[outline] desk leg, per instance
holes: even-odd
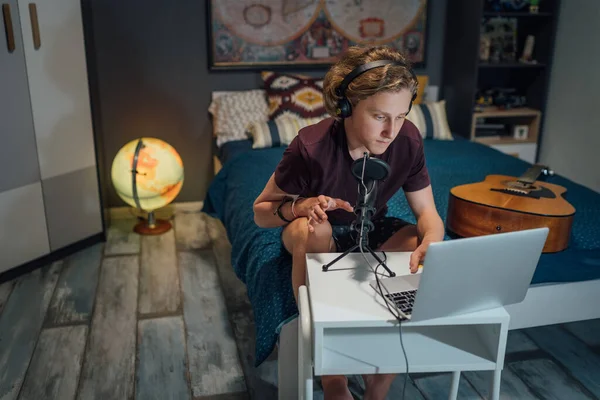
[[[456,400],[457,398],[459,386],[460,379],[461,375],[461,371],[454,371],[452,377],[451,387],[449,396],[449,400]]]
[[[491,384],[490,391],[492,400],[499,400],[500,396],[501,376],[502,369],[498,369],[493,371],[493,378]]]
[[[298,344],[298,377],[299,399],[309,400],[313,400],[313,385],[312,362],[312,346],[311,323],[310,309],[308,301],[308,292],[306,286],[300,286],[299,291],[299,297]]]

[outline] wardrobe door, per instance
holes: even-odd
[[[17,0],[0,1],[2,14],[0,18],[0,33],[2,37],[0,41],[0,145],[0,192],[1,192],[40,181],[40,175],[35,136],[32,117],[27,76]]]
[[[102,222],[88,84],[80,0],[47,0],[36,2],[19,0],[20,16],[33,117],[51,250],[55,250],[102,232]]]
[[[38,182],[30,185],[23,186],[0,193],[0,272],[2,272],[47,254],[49,251],[49,247],[41,186]]]
[[[18,6],[16,0],[0,1],[0,154],[0,273],[47,254],[49,247],[34,129],[32,117]]]

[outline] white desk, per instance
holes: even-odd
[[[307,254],[307,285],[300,288],[299,301],[299,387],[301,399],[312,399],[312,375],[345,375],[407,372],[400,342],[398,323],[385,306],[383,300],[368,284],[375,277],[360,253],[352,253],[336,263],[326,272],[322,271],[322,265],[332,261],[339,253]],[[491,391],[494,400],[499,398],[500,377],[504,364],[505,350],[510,316],[503,307],[489,310],[419,322],[402,321],[402,337],[409,364],[409,373],[438,372],[454,372],[449,398],[456,399],[461,371],[492,370]],[[408,266],[410,253],[388,253],[386,265],[398,275],[410,274]],[[371,255],[367,253],[367,258],[374,267],[378,264]],[[384,274],[383,268],[379,268],[378,273]]]

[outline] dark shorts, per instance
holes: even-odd
[[[374,229],[369,233],[368,240],[369,247],[373,250],[377,250],[381,246],[397,232],[401,229],[412,224],[404,220],[392,217],[383,217],[373,221]],[[332,225],[332,235],[337,247],[337,252],[344,252],[356,244],[356,238],[359,233],[352,229],[348,226]]]

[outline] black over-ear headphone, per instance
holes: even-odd
[[[345,95],[345,91],[352,80],[366,71],[386,65],[393,65],[405,67],[416,81],[417,79],[415,74],[409,66],[404,63],[391,60],[378,60],[361,65],[357,67],[347,75],[335,91],[338,96],[340,97],[336,111],[337,115],[343,118],[349,117],[352,113],[352,107],[350,102]],[[410,112],[413,103],[416,98],[416,93],[412,96],[408,111]]]

